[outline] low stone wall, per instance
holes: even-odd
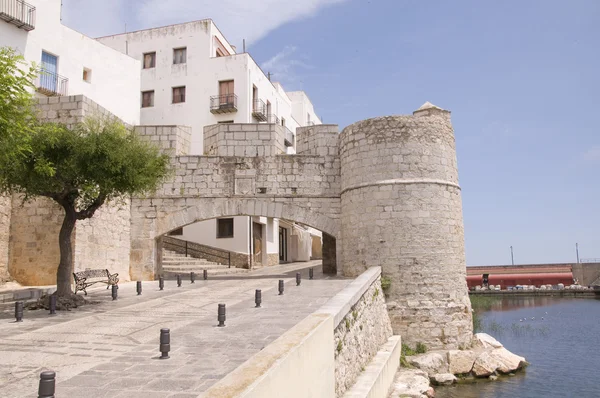
[[[355,286],[348,286],[355,289],[355,295],[351,301],[350,309],[337,325],[334,330],[335,348],[335,363],[336,397],[342,396],[346,390],[352,386],[362,371],[392,334],[391,323],[387,311],[384,296],[381,285],[381,276],[377,269],[372,268],[355,280]]]
[[[358,376],[392,334],[391,324],[386,309],[380,280],[381,274],[381,267],[372,267],[363,273],[317,311],[310,315],[214,385],[201,396],[208,398],[245,397],[267,398],[294,397],[302,398],[307,397],[332,398],[342,396],[345,391],[356,382]]]
[[[0,285],[9,279],[8,269],[9,253],[9,236],[10,230],[11,208],[12,201],[10,197],[4,196],[0,196]]]

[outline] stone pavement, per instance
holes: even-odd
[[[159,291],[157,282],[144,282],[142,296],[135,295],[135,282],[120,285],[118,301],[111,301],[110,290],[102,288],[89,291],[88,298],[101,302],[51,317],[45,311],[26,311],[23,323],[14,323],[14,306],[0,306],[0,332],[3,337],[0,349],[0,397],[36,397],[40,371],[51,369],[57,372],[57,397],[145,397],[196,397],[308,315],[316,310],[348,284],[350,279],[323,276],[320,271],[320,260],[308,263],[296,263],[260,269],[244,275],[198,280],[193,285],[185,278],[180,289],[174,281],[165,281],[165,291]],[[171,359],[159,360],[159,333],[164,326],[171,329]],[[217,303],[227,304],[226,328],[217,328]],[[263,308],[254,308],[254,289],[262,289]],[[278,296],[277,282],[280,278],[286,280],[284,296]],[[309,281],[306,267],[315,266],[315,280]],[[303,273],[301,287],[295,285],[295,272]]]

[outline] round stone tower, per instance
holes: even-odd
[[[361,121],[345,128],[340,135],[340,153],[342,180],[341,207],[342,274],[355,277],[369,267],[380,265],[384,276],[390,279],[391,285],[386,292],[389,312],[395,334],[399,334],[410,346],[422,341],[430,348],[457,348],[469,344],[472,336],[472,316],[465,276],[464,235],[461,196],[459,187],[454,135],[449,112],[427,102],[410,116],[390,116]]]

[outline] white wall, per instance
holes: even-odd
[[[235,54],[230,45],[211,20],[199,21],[99,38],[100,42],[125,53],[141,61],[144,53],[156,52],[156,68],[141,70],[142,82],[141,91],[155,90],[154,107],[141,108],[141,124],[186,125],[192,127],[191,149],[190,154],[203,155],[203,127],[225,121],[232,121],[236,123],[255,123],[252,114],[253,105],[252,90],[253,86],[257,86],[259,99],[271,103],[272,113],[280,118],[284,118],[289,129],[294,133],[298,123],[293,119],[291,101],[280,86],[272,84],[248,53]],[[210,109],[210,97],[219,94],[219,81],[234,80],[234,91],[237,96],[237,112],[222,114],[211,114]],[[187,47],[187,63],[180,65],[172,65],[173,48]],[[186,86],[186,103],[172,104],[172,87]],[[214,39],[215,35],[232,55],[216,58]]]
[[[315,112],[314,107],[312,103],[304,91],[296,91],[292,92],[286,92],[291,101],[292,105],[292,113],[294,117],[301,126],[308,126],[308,114],[310,114],[310,121],[315,124],[320,124],[322,123],[320,119]]]
[[[229,251],[248,254],[249,252],[249,217],[243,216],[234,217],[234,234],[233,238],[217,238],[217,223],[216,219],[207,220],[192,224],[183,228],[183,236],[178,236],[177,238]]]
[[[61,0],[28,0],[29,3],[36,7],[36,16],[35,29],[28,32],[4,21],[0,21],[0,46],[7,46],[15,48],[30,62],[41,63],[42,50],[58,57],[58,74],[68,78],[68,95],[85,95],[127,123],[132,124],[139,124],[140,118],[139,106],[140,76],[140,62],[101,44],[94,40],[60,24],[60,14]],[[91,84],[83,80],[83,71],[84,67],[92,70]]]

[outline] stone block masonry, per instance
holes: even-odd
[[[7,196],[0,196],[0,284],[1,284],[9,279],[8,267],[9,255],[9,240],[10,226],[12,202],[11,198]]]

